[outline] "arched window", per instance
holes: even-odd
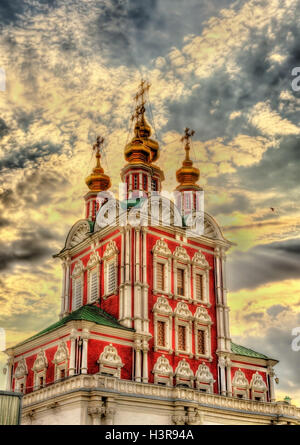
[[[67,346],[65,342],[63,340],[58,346],[57,350],[54,356],[54,358],[52,362],[55,366],[54,379],[56,380],[60,380],[68,376],[68,367],[69,351]]]
[[[190,367],[189,363],[184,359],[179,362],[175,371],[176,385],[185,386],[187,386],[193,388],[195,378],[193,372]]]
[[[104,270],[105,292],[105,298],[116,293],[118,285],[118,250],[115,241],[111,240],[108,244],[105,251],[103,256],[104,262]]]
[[[105,347],[98,360],[99,366],[99,371],[101,374],[113,376],[121,379],[121,368],[124,366],[116,348],[111,344],[105,346]]]
[[[213,385],[215,381],[211,372],[209,368],[205,363],[206,362],[202,362],[199,366],[196,372],[196,386],[200,391],[209,393],[213,393]]]
[[[82,306],[83,300],[83,266],[81,262],[81,261],[75,264],[72,275],[72,311],[76,310]]]
[[[28,372],[26,361],[24,357],[19,360],[19,361],[15,370],[15,375],[14,373],[15,381],[15,391],[25,393],[26,389],[26,383]]]
[[[163,384],[169,386],[173,386],[173,369],[168,360],[164,355],[161,355],[157,360],[153,368],[154,379],[154,383],[157,384]]]
[[[167,244],[163,239],[159,239],[156,243],[152,251],[153,253],[153,283],[154,293],[166,294],[170,294],[171,290],[171,260],[172,254]]]
[[[46,373],[48,365],[48,363],[46,355],[44,350],[40,350],[37,356],[32,369],[34,373],[34,388],[35,390],[43,388],[46,384]]]
[[[195,346],[195,356],[198,360],[198,358],[204,358],[211,359],[211,326],[212,322],[210,317],[206,309],[206,308],[198,306],[196,310],[194,317],[194,324]]]
[[[249,398],[249,383],[245,375],[241,370],[242,369],[238,369],[235,373],[232,381],[233,395],[238,398],[250,399]]]
[[[159,296],[153,308],[154,318],[154,351],[163,350],[167,351],[172,352],[172,319],[173,313],[172,309],[169,304],[167,299]]]
[[[192,321],[193,317],[186,303],[182,302],[179,302],[174,312],[175,316],[175,351],[176,355],[182,354],[186,354],[191,357],[193,356],[192,351]]]
[[[193,298],[197,301],[209,305],[209,265],[205,257],[202,252],[196,252],[192,260],[192,268],[193,290]]]
[[[176,297],[182,297],[180,298],[190,299],[191,294],[190,287],[190,258],[187,253],[186,249],[180,246],[177,246],[174,252],[174,260],[173,264],[174,270],[174,293]]]
[[[98,252],[93,252],[90,257],[88,262],[87,265],[88,277],[87,275],[88,283],[88,302],[91,303],[97,301],[100,295],[99,294],[100,271],[99,263],[100,263],[99,257],[97,253]]]

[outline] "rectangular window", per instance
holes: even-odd
[[[165,331],[166,323],[162,321],[157,321],[157,345],[160,346],[165,347],[166,345]]]
[[[81,278],[77,278],[74,280],[73,295],[73,310],[78,309],[82,304],[82,280]]]
[[[196,274],[195,277],[195,294],[196,299],[201,300],[203,299],[203,276],[200,274]]]
[[[164,274],[165,270],[165,265],[162,263],[157,263],[156,265],[156,269],[157,281],[156,286],[158,290],[165,290],[165,278]]]
[[[40,377],[39,378],[39,388],[42,388],[44,385],[44,377],[42,376]]]
[[[25,384],[21,383],[20,388],[20,392],[23,393],[24,391],[24,385]]]
[[[61,369],[60,374],[60,379],[64,379],[65,377],[65,369]]]
[[[147,187],[148,183],[147,176],[145,175],[143,175],[143,188],[146,192],[147,191]]]
[[[108,278],[107,287],[107,293],[110,294],[114,292],[116,288],[116,275],[115,264],[116,263],[112,262],[108,264],[108,271],[107,280]]]
[[[178,349],[181,351],[185,351],[186,349],[186,327],[181,325],[179,325],[178,328]]]
[[[93,302],[97,300],[98,296],[98,278],[97,269],[90,271],[89,277],[90,283],[89,281],[90,291],[90,302]]]
[[[197,337],[197,353],[201,355],[205,355],[206,351],[205,350],[205,331],[201,330],[198,330]]]
[[[134,186],[133,190],[137,190],[138,188],[138,175],[134,174],[136,175],[133,175],[134,182]]]
[[[152,191],[157,191],[157,181],[156,179],[152,179],[151,183],[151,187]]]
[[[184,270],[179,268],[177,270],[177,294],[180,295],[184,296]]]

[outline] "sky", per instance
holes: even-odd
[[[228,239],[235,243],[227,258],[228,284],[232,340],[281,361],[275,368],[280,381],[277,387],[277,398],[282,400],[287,394],[300,407],[300,353],[292,350],[292,329],[300,326],[300,180],[300,93],[292,88],[293,68],[300,66],[300,2],[295,0],[236,1],[222,0],[147,0],[64,0],[0,0],[0,75],[5,71],[5,89],[0,77],[0,332],[4,328],[7,348],[32,335],[57,320],[60,308],[61,266],[52,256],[62,248],[69,229],[83,214],[83,196],[87,190],[84,180],[93,167],[92,146],[98,134],[105,137],[103,167],[112,179],[112,191],[117,192],[121,169],[124,164],[123,149],[132,133],[130,118],[134,105],[133,96],[142,77],[151,83],[147,116],[161,149],[159,165],[165,172],[164,190],[172,191],[176,185],[175,171],[181,165],[183,150],[180,140],[185,126],[195,130],[191,154],[195,164],[201,171],[200,184],[205,190],[205,209],[217,219]],[[5,356],[0,352],[0,364],[4,364]]]

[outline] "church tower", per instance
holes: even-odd
[[[226,279],[226,255],[232,244],[224,236],[220,227],[210,214],[203,212],[203,231],[189,230],[188,221],[202,209],[203,190],[199,184],[200,172],[193,164],[190,154],[192,131],[186,128],[183,138],[185,157],[176,174],[177,184],[175,202],[160,195],[164,174],[157,164],[160,144],[151,137],[151,128],[146,119],[145,96],[150,86],[143,80],[135,97],[134,135],[124,148],[125,164],[120,175],[126,187],[125,196],[117,200],[110,194],[111,180],[101,167],[101,151],[104,138],[98,137],[94,147],[96,165],[86,180],[88,191],[85,197],[85,218],[78,220],[69,231],[64,247],[55,256],[62,263],[62,285],[60,319],[37,334],[8,350],[8,389],[24,393],[22,420],[24,424],[157,424],[171,425],[198,424],[266,424],[278,422],[278,413],[283,422],[300,423],[300,409],[275,402],[274,380],[276,360],[232,342],[230,335]],[[112,210],[115,218],[105,225],[105,217]],[[143,223],[136,223],[141,216]]]

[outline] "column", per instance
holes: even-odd
[[[137,382],[141,382],[141,346],[142,348],[141,340],[140,336],[139,336],[135,338],[135,381]]]
[[[221,265],[222,287],[222,298],[224,310],[223,311],[224,326],[225,346],[226,348],[230,353],[231,349],[230,329],[229,324],[229,309],[227,305],[227,289],[226,268],[226,259],[225,250],[221,249]]]
[[[226,357],[226,369],[227,387],[227,395],[228,397],[232,397],[232,386],[231,373],[231,369],[232,363],[229,357]]]
[[[128,327],[132,327],[131,293],[131,263],[130,265],[131,259],[131,230],[130,226],[126,226],[125,233],[125,272],[124,295],[124,317],[123,324]]]
[[[12,356],[10,356],[7,362],[7,376],[6,387],[7,391],[12,391],[12,387],[13,369],[14,357]]]
[[[225,348],[224,328],[223,307],[221,287],[221,280],[220,257],[220,253],[219,248],[215,248],[215,277],[216,299],[216,307],[218,338],[218,350],[222,352]]]
[[[71,344],[69,368],[69,376],[73,376],[75,373],[76,366],[75,361],[75,348],[76,344],[77,332],[75,329],[72,329],[70,339],[71,337]]]
[[[82,374],[87,374],[87,369],[88,371],[87,365],[87,361],[88,345],[89,333],[88,329],[84,328],[82,333],[81,336],[83,343],[82,352],[81,371]]]
[[[65,297],[64,301],[65,301],[64,315],[68,314],[69,312],[70,291],[70,258],[68,257],[66,261],[66,280],[65,293]]]
[[[275,396],[274,379],[275,373],[272,367],[270,366],[269,365],[268,370],[270,386],[270,400],[271,402],[275,402],[276,400]]]
[[[63,260],[62,265],[62,287],[61,300],[61,304],[60,319],[64,317],[63,316],[65,312],[65,307],[66,283],[66,265],[65,260]]]
[[[143,340],[143,379],[142,377],[143,383],[148,383],[148,349],[149,351],[148,345],[148,341],[145,337]]]
[[[134,261],[135,267],[134,276],[135,274],[134,285],[134,327],[137,332],[142,332],[142,303],[140,275],[140,228],[138,227],[134,229],[135,239],[135,257]]]
[[[218,363],[220,371],[220,389],[221,395],[226,396],[226,389],[225,370],[225,358],[223,357],[219,357],[219,361]]]

